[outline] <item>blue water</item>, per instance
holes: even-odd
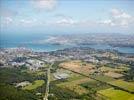
[[[25,47],[30,49],[34,51],[44,52],[45,51],[46,52],[59,50],[67,48],[74,47],[70,45],[61,45],[47,44],[30,44],[26,43],[28,44],[24,43],[26,44],[22,43],[4,43],[6,44],[2,44],[1,43],[0,48],[12,48],[21,47]]]
[[[84,47],[88,47],[96,49],[104,50],[109,49],[116,50],[122,53],[134,53],[134,48],[130,47],[113,47],[109,45],[105,45],[104,43],[104,45],[100,44],[96,45],[98,44],[94,45],[87,45]]]
[[[108,45],[80,45],[78,46],[74,45],[76,46],[72,45],[61,45],[47,44],[24,44],[23,42],[23,44],[20,42],[16,43],[8,43],[0,44],[0,48],[13,48],[21,46],[24,47],[28,48],[34,51],[38,51],[42,52],[46,51],[46,52],[58,50],[65,49],[66,48],[77,47],[81,46],[82,47],[88,47],[96,49],[101,49],[103,50],[108,49],[112,49],[120,51],[118,52],[127,53],[134,53],[134,48],[128,47],[117,47],[115,48]]]
[[[24,42],[29,42],[35,40],[40,40],[46,38],[48,38],[48,35],[41,36],[37,35],[21,36],[20,35],[16,36],[11,36],[11,35],[7,37],[7,35],[3,36],[1,36],[0,39],[0,48],[13,48],[21,46],[22,47],[26,47],[35,51],[39,51],[41,52],[48,51],[46,52],[53,51],[62,49],[69,48],[76,46],[75,47],[77,46],[76,45],[61,45],[45,44],[29,44]],[[134,53],[134,48],[128,47],[117,47],[115,48],[108,45],[80,45],[76,47],[78,47],[80,46],[87,47],[88,47],[96,49],[101,49],[103,50],[108,49],[112,49],[120,51],[118,52],[127,53]]]

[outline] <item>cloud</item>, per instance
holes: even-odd
[[[104,25],[117,26],[123,27],[127,27],[134,22],[134,20],[133,16],[132,16],[129,14],[121,10],[117,9],[112,9],[110,12],[110,18],[105,20],[101,20],[99,23]]]
[[[131,15],[128,14],[120,10],[116,9],[113,9],[109,12],[111,12],[112,17],[116,19],[121,18],[131,18]]]
[[[26,27],[32,27],[40,24],[39,23],[37,20],[38,19],[34,19],[30,18],[31,19],[28,18],[26,19],[21,19],[17,21],[18,23],[16,24]]]
[[[85,27],[94,26],[96,23],[97,22],[92,20],[86,19],[78,19],[62,14],[56,14],[56,15],[52,17],[55,18],[50,21],[52,22],[48,22],[48,24],[52,24],[62,26],[70,26],[73,27],[71,26],[76,27]]]
[[[52,10],[56,7],[57,3],[57,0],[33,0],[33,3],[35,7],[39,10]]]
[[[6,8],[1,7],[0,12],[0,24],[1,26],[5,26],[12,25],[14,22],[15,17],[19,14],[18,13],[17,11]]]
[[[72,25],[76,23],[76,21],[75,21],[71,18],[63,18],[61,19],[56,21],[56,24],[63,25]]]
[[[1,19],[1,25],[8,25],[12,23],[13,23],[13,19],[10,17],[5,17]]]
[[[106,20],[100,21],[99,24],[109,25],[110,26],[114,26],[115,24],[111,21],[113,20],[108,19]]]

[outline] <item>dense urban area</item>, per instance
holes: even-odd
[[[22,47],[18,48],[0,49],[0,100],[134,100],[134,54],[121,53],[115,50],[98,50],[87,47],[76,47],[60,50],[48,52],[35,52],[26,48]]]

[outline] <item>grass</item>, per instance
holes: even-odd
[[[35,81],[31,84],[30,84],[22,89],[26,90],[33,90],[43,85],[45,82],[44,80],[37,80]]]
[[[89,90],[89,91],[92,90],[98,91],[99,90],[110,88],[111,86],[108,85],[94,80],[91,80],[91,81],[83,83],[80,85],[82,86]]]
[[[134,100],[134,95],[124,91],[120,90],[116,90],[113,88],[108,88],[110,89],[101,90],[96,93],[103,95],[102,96],[108,97],[106,98],[109,100]]]
[[[134,92],[134,84],[132,83],[121,80],[117,80],[115,81],[107,82],[110,84],[121,88],[131,92]]]
[[[119,72],[119,73],[125,71],[129,70],[129,68],[121,66],[121,67],[116,68],[104,67],[104,66],[100,68],[101,71],[106,72],[108,71]]]
[[[39,71],[34,74],[38,75],[36,76],[45,75],[45,72],[43,71]]]
[[[91,80],[90,78],[84,78],[82,79],[71,81],[58,84],[56,85],[61,86],[68,85],[77,84],[81,84],[87,82]]]
[[[61,83],[56,85],[58,86],[65,89],[68,89],[80,95],[84,93],[88,93],[88,90],[85,88],[79,85],[80,84],[87,82],[91,80],[90,78],[82,78],[84,79],[80,79],[72,81]]]
[[[61,87],[65,89],[68,89],[80,95],[85,94],[83,93],[88,93],[88,90],[79,85],[75,84],[69,84],[71,85],[67,84],[69,85],[63,85],[58,87]]]
[[[102,82],[105,82],[114,86],[121,88],[130,92],[134,92],[134,84],[132,83],[121,80],[117,80],[107,76],[98,75],[96,76],[90,76],[93,78]]]
[[[91,75],[90,77],[100,81],[103,82],[108,82],[116,80],[115,79],[111,77],[103,75]]]
[[[71,81],[78,80],[86,77],[83,76],[75,73],[71,73],[70,77],[66,80]]]

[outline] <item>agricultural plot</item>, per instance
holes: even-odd
[[[73,60],[75,61],[70,61],[62,63],[59,65],[61,67],[72,71],[86,75],[89,75],[90,71],[95,69],[95,65],[83,62],[78,60]]]
[[[111,77],[99,75],[93,75],[95,76],[92,75],[91,77],[99,81],[104,82],[111,85],[125,90],[130,92],[134,92],[134,84],[132,83],[121,80],[118,80],[114,79]]]
[[[129,70],[129,68],[125,67],[121,66],[123,67],[114,68],[108,67],[104,67],[104,66],[98,69],[103,72],[110,72],[108,71],[113,72],[121,73],[121,72]]]
[[[111,77],[103,75],[91,75],[90,77],[97,80],[102,82],[106,82],[115,81],[115,79]]]
[[[123,77],[125,75],[114,72],[106,72],[108,73],[104,73],[104,75],[114,78],[117,78],[115,79]]]
[[[26,72],[32,75],[37,76],[45,75],[45,71],[40,70],[36,71],[29,71],[29,70]]]
[[[57,84],[60,86],[64,85],[77,84],[81,84],[87,82],[91,80],[90,78],[84,78],[82,79],[76,80],[63,83]]]
[[[65,89],[68,89],[80,95],[84,94],[85,92],[85,94],[88,93],[88,92],[89,91],[84,88],[78,85],[74,84],[70,85],[72,84],[68,85],[59,86]]]
[[[95,80],[91,80],[88,82],[82,83],[81,86],[82,86],[89,90],[89,91],[92,90],[96,91],[106,89],[111,87],[111,86],[100,82]]]
[[[68,77],[67,81],[71,81],[78,80],[85,78],[84,76],[74,73],[71,73],[69,79]],[[88,77],[88,79],[89,79],[89,78]]]
[[[99,96],[100,95],[103,96],[107,98],[107,100],[134,100],[134,95],[127,92],[121,90],[117,90],[113,88],[111,88],[107,89],[101,90],[97,92]]]
[[[84,93],[88,93],[88,90],[78,84],[81,84],[89,81],[92,80],[88,78],[85,78],[81,79],[68,82],[58,84],[56,85],[62,88],[67,89],[68,89],[75,92],[76,93],[80,95]]]
[[[131,92],[133,92],[134,94],[134,84],[132,83],[121,80],[117,80],[115,81],[107,82],[110,84],[118,87],[128,91]]]
[[[23,88],[21,89],[28,90],[33,90],[43,85],[45,82],[44,80],[37,80],[35,81],[27,86],[26,86]]]

